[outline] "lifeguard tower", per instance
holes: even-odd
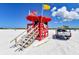
[[[35,13],[33,14],[28,15],[26,18],[28,20],[31,21],[31,24],[27,24],[27,29],[28,29],[29,27],[33,27],[31,29],[27,30],[27,33],[29,33],[30,30],[32,30],[33,28],[36,28],[34,31],[34,32],[37,31],[38,35],[36,34],[35,35],[37,35],[37,37],[35,39],[40,41],[40,40],[42,40],[48,36],[48,22],[51,21],[51,18],[45,16],[38,16]],[[36,27],[37,27],[37,28]]]
[[[25,48],[26,48],[32,44],[35,40],[39,40],[40,41],[47,37],[48,35],[48,22],[51,21],[51,18],[44,16],[39,16],[35,14],[37,13],[34,12],[30,13],[27,17],[26,15],[26,20],[30,21],[32,23],[28,24],[27,25],[27,34],[26,31],[21,34],[14,39],[15,41],[15,45],[12,47],[18,47],[15,51],[19,50],[20,51],[24,49]]]

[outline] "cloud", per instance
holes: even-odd
[[[73,8],[69,11],[68,12],[67,7],[63,6],[64,7],[60,8],[56,11],[50,11],[52,12],[52,16],[55,16],[53,17],[57,16],[58,17],[63,17],[61,18],[65,19],[65,21],[70,20],[79,19],[79,8],[73,9]]]
[[[79,14],[79,8],[76,8],[76,12],[78,12]]]
[[[76,9],[72,8],[71,10],[74,11]]]
[[[58,8],[54,7],[50,10],[53,11],[54,11]]]

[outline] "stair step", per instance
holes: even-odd
[[[20,42],[20,44],[19,44],[21,47],[19,49],[22,49],[23,50],[23,48],[26,48],[29,46],[33,43],[36,37],[38,36],[39,33],[38,33],[38,29],[37,28],[38,26],[37,26],[31,30],[27,35],[24,35],[21,37],[20,41],[22,41],[22,42]],[[37,29],[37,30],[36,29]],[[36,30],[36,31],[35,31]]]

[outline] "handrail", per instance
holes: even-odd
[[[17,36],[12,40],[11,39],[10,43],[17,39],[19,37],[25,32],[27,31],[25,31],[23,32]],[[28,30],[32,28],[32,25],[29,29],[28,27]]]
[[[27,34],[25,37],[26,37],[34,31],[38,26],[37,24],[35,27],[36,28],[34,28],[28,33]],[[15,39],[15,43],[17,43],[17,39]]]
[[[14,41],[15,40],[25,32],[27,31],[25,31],[23,32],[17,36],[12,40],[11,39],[10,43]]]
[[[37,29],[30,37],[29,39],[28,37],[28,40],[19,48],[22,48],[30,39],[35,35],[33,34],[37,34],[35,33],[39,30]],[[34,40],[36,38],[35,36]],[[39,33],[38,31],[38,33],[37,36]]]

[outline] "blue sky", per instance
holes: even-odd
[[[17,4],[13,3],[0,3],[0,27],[13,28],[25,28],[26,26],[29,21],[28,21],[24,18],[28,15],[28,11],[31,10],[32,11],[33,10],[37,11],[38,15],[41,15],[42,5],[42,3],[37,3],[39,4],[33,3],[15,3]],[[47,16],[51,18],[52,19],[49,23],[49,27],[51,28],[55,28],[60,26],[65,25],[72,27],[79,27],[79,20],[68,21],[62,22],[60,24],[60,21],[64,20],[62,18],[58,19],[57,17],[53,17],[52,14],[51,10],[54,6],[55,7],[58,9],[62,7],[62,6],[66,6],[69,12],[72,8],[79,8],[79,4],[75,3],[74,4],[72,3],[62,3],[64,4],[61,3],[57,4],[59,3],[54,3],[56,4],[52,3],[48,5],[52,6],[51,7],[51,9],[47,11],[44,10],[44,14],[43,12],[44,16]],[[59,23],[54,23],[57,22]]]

